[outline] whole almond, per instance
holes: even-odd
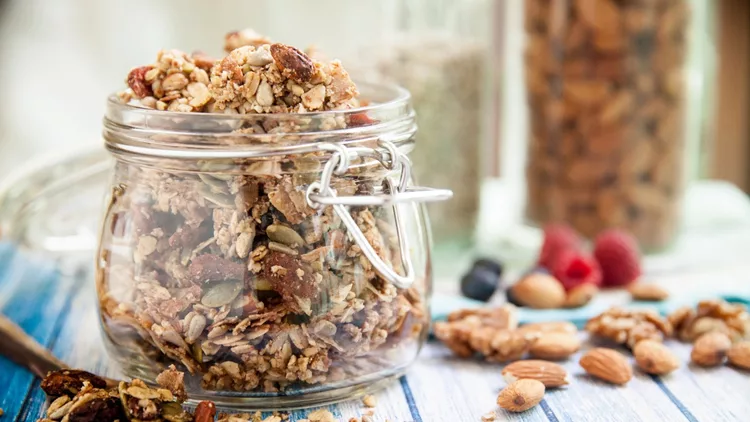
[[[668,298],[669,294],[666,290],[656,284],[650,283],[637,282],[633,284],[628,288],[633,300],[648,301],[662,301]]]
[[[708,367],[721,365],[724,361],[728,352],[732,345],[731,341],[726,334],[719,332],[710,332],[700,336],[695,342],[691,354],[691,359],[694,364],[701,366]]]
[[[642,340],[637,343],[633,349],[633,353],[635,358],[636,363],[641,370],[649,374],[664,375],[676,370],[680,365],[680,360],[672,351],[661,342],[653,340]]]
[[[270,52],[277,67],[282,71],[288,71],[291,79],[298,82],[307,82],[312,78],[315,68],[311,59],[305,54],[299,50],[291,46],[283,44],[277,43],[270,46]]]
[[[591,283],[586,283],[575,287],[569,291],[567,293],[566,299],[563,306],[567,308],[574,308],[581,307],[589,303],[598,292],[598,287]]]
[[[562,386],[570,383],[570,378],[568,373],[564,367],[555,363],[543,360],[537,360],[532,359],[528,360],[522,360],[514,362],[508,365],[501,371],[504,378],[509,384],[521,379],[533,379],[542,382],[546,388],[553,388]]]
[[[532,308],[541,309],[560,308],[565,300],[565,290],[559,281],[550,275],[534,273],[523,278],[511,287],[511,293],[516,300],[521,304]]]
[[[575,334],[578,331],[576,325],[570,322],[564,321],[557,321],[553,322],[530,323],[525,324],[518,328],[519,331],[524,332],[537,332],[541,334],[552,332]]]
[[[195,410],[194,417],[194,422],[210,422],[214,421],[214,417],[216,413],[216,408],[214,403],[210,401],[201,401],[197,406]]]
[[[616,350],[605,348],[595,348],[590,350],[582,356],[579,362],[580,366],[589,374],[595,377],[614,384],[626,384],[632,377],[632,369],[625,356]]]
[[[543,333],[531,347],[529,351],[532,356],[539,359],[556,360],[562,360],[567,358],[580,349],[581,341],[576,334],[557,332]]]
[[[750,370],[750,341],[743,341],[733,345],[728,352],[727,355],[729,363],[737,367],[745,369]]]
[[[498,394],[497,404],[502,408],[512,412],[523,412],[535,406],[542,400],[545,391],[545,387],[543,383],[537,380],[531,379],[520,379],[510,384]]]

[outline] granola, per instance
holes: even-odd
[[[116,181],[104,226],[97,277],[102,318],[107,338],[124,367],[178,365],[187,371],[188,392],[198,389],[281,394],[288,390],[335,382],[354,382],[358,376],[398,370],[414,359],[428,323],[423,278],[408,289],[398,288],[379,276],[331,207],[314,209],[306,202],[305,189],[319,177],[322,165],[318,153],[252,159],[216,160],[191,163],[178,170],[119,161],[116,166]],[[160,53],[156,64],[131,72],[128,89],[119,95],[122,101],[145,107],[186,112],[264,114],[348,109],[359,104],[358,90],[338,61],[323,63],[286,44],[271,44],[247,31],[228,35],[229,55],[216,60],[208,70],[197,65],[196,54]],[[404,273],[392,212],[378,207],[352,207],[351,216],[381,259],[399,273]],[[285,121],[249,117],[249,123],[233,132],[243,135],[280,133],[281,141],[302,142],[288,133],[345,128],[356,122],[333,118],[312,129],[308,117],[284,115]],[[360,163],[351,175],[336,177],[331,185],[339,195],[352,195],[379,190],[385,174],[381,167]],[[172,84],[173,74],[206,85],[210,99],[196,107],[188,85]],[[192,107],[171,106],[175,101]]]
[[[585,328],[591,335],[601,337],[617,343],[626,345],[632,349],[638,341],[647,339],[661,342],[666,337],[670,337],[673,333],[673,328],[671,323],[652,310],[628,310],[617,307],[613,307],[588,321]]]

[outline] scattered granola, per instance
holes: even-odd
[[[305,189],[320,176],[322,165],[318,152],[257,160],[193,161],[191,171],[119,161],[116,168],[117,182],[104,226],[97,279],[102,318],[111,349],[127,369],[133,361],[146,362],[162,369],[173,363],[188,372],[188,393],[199,384],[205,390],[282,393],[286,390],[345,381],[406,366],[416,355],[429,319],[424,299],[424,278],[408,289],[400,289],[380,277],[331,207],[315,210],[306,202]],[[169,51],[160,53],[155,64],[134,69],[128,78],[129,88],[120,94],[120,100],[143,107],[186,112],[243,114],[298,113],[310,111],[346,110],[359,104],[358,90],[338,61],[321,62],[286,44],[273,43],[247,30],[227,35],[228,55],[206,66],[206,56]],[[379,207],[352,207],[349,213],[379,256],[397,272],[403,273],[393,213]],[[356,123],[346,118],[319,119],[321,127],[310,128],[311,117],[284,115],[282,120],[250,116],[231,134],[282,134],[273,138],[298,143],[297,132],[340,129]],[[332,187],[341,196],[380,189],[385,173],[380,165],[361,165],[350,175],[333,178]],[[170,385],[178,381],[173,368],[161,381]],[[255,141],[230,137],[229,143]]]
[[[659,316],[657,312],[652,310],[628,310],[617,307],[613,307],[588,321],[585,328],[591,335],[604,338],[620,344],[624,344],[632,349],[638,341],[646,339],[661,341],[666,337],[670,337],[673,332],[672,324],[667,320]]]
[[[746,340],[750,339],[750,313],[742,304],[732,304],[720,299],[700,301],[695,309],[687,306],[678,309],[669,315],[668,319],[674,327],[675,334],[681,341],[692,342],[703,334],[710,332],[720,332],[726,334],[734,341]]]

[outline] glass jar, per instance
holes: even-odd
[[[451,188],[456,196],[454,201],[432,204],[427,207],[432,225],[435,244],[439,251],[444,244],[447,250],[454,251],[450,246],[466,247],[472,239],[476,226],[483,172],[490,163],[485,148],[490,147],[489,137],[493,134],[488,125],[497,121],[495,117],[493,79],[488,77],[490,61],[490,31],[491,2],[484,0],[472,0],[466,1],[398,0],[385,10],[390,27],[383,28],[375,43],[367,48],[359,48],[355,59],[345,62],[352,73],[368,79],[396,83],[408,89],[412,95],[412,103],[417,113],[418,145],[412,156],[415,166],[415,178],[421,183]]]
[[[429,322],[428,301],[431,283],[429,238],[421,202],[447,198],[451,192],[410,186],[410,162],[406,155],[414,146],[415,123],[407,92],[399,88],[359,84],[360,91],[373,105],[353,110],[295,114],[231,115],[176,113],[137,108],[109,99],[104,124],[104,140],[116,163],[99,244],[96,276],[102,326],[109,351],[127,375],[152,381],[163,368],[174,363],[186,371],[187,392],[193,400],[212,399],[221,405],[260,408],[308,406],[361,394],[402,372],[414,360],[425,339]]]
[[[662,249],[674,239],[680,220],[679,212],[685,184],[685,166],[688,150],[685,130],[688,124],[688,41],[691,22],[691,0],[667,0],[629,2],[614,0],[525,0],[525,23],[526,33],[525,66],[526,91],[529,108],[526,217],[534,223],[566,222],[586,237],[592,238],[606,228],[617,227],[631,232],[646,250]]]

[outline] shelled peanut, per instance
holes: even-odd
[[[690,10],[687,0],[655,0],[647,2],[616,0],[526,0],[526,30],[525,73],[530,113],[529,158],[527,170],[528,217],[537,222],[565,221],[589,238],[609,227],[623,228],[633,233],[643,246],[654,249],[665,246],[674,235],[682,189],[683,127],[685,110],[684,73]]]

